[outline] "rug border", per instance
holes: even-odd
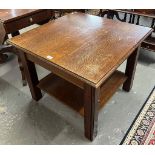
[[[155,89],[155,85],[147,98],[139,111],[131,124],[124,136],[119,145],[122,145],[126,138],[131,129],[136,121],[138,117],[142,111],[150,97]]]

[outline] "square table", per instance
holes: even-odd
[[[8,40],[9,44],[13,45],[20,54],[26,74],[26,76],[33,99],[37,101],[42,97],[41,89],[58,99],[63,103],[68,105],[81,114],[84,115],[84,121],[85,135],[89,140],[93,140],[97,134],[98,114],[99,110],[115,92],[119,86],[123,83],[123,89],[126,91],[130,91],[132,85],[136,67],[139,49],[142,42],[147,36],[151,34],[152,30],[151,28],[139,26],[103,18],[82,13],[72,13],[50,22],[32,30]],[[35,64],[37,64],[51,71],[49,75],[39,81],[37,75]],[[127,63],[125,73],[116,70],[127,58]]]

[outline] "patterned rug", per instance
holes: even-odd
[[[150,94],[144,105],[142,107],[131,126],[127,132],[121,143],[121,145],[155,145],[155,87]]]

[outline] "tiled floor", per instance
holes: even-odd
[[[0,144],[119,144],[130,125],[155,84],[155,53],[149,51],[141,50],[136,73],[133,89],[128,94],[120,89],[117,92],[109,101],[101,111],[99,115],[99,128],[98,135],[93,142],[89,142],[83,135],[83,118],[73,111],[60,103],[55,99],[45,94],[43,98],[37,103],[32,100],[28,87],[23,87],[21,81],[20,73],[18,67],[16,56],[10,54],[10,59],[7,63],[0,65]],[[40,78],[47,74],[49,72],[38,66],[37,65],[37,70]],[[125,63],[120,66],[119,70],[124,70],[125,66]]]

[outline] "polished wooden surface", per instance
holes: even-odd
[[[0,22],[6,22],[14,20],[15,17],[16,19],[21,17],[26,16],[30,13],[31,14],[39,11],[39,9],[0,9]]]
[[[14,46],[27,50],[25,51],[39,57],[43,58],[60,68],[67,70],[70,74],[79,78],[93,86],[98,87],[107,77],[111,75],[112,71],[118,67],[132,52],[137,46],[141,42],[152,32],[151,28],[128,24],[99,17],[85,14],[81,13],[76,13],[67,15],[33,30],[32,30],[21,35],[13,38],[8,42]]]

